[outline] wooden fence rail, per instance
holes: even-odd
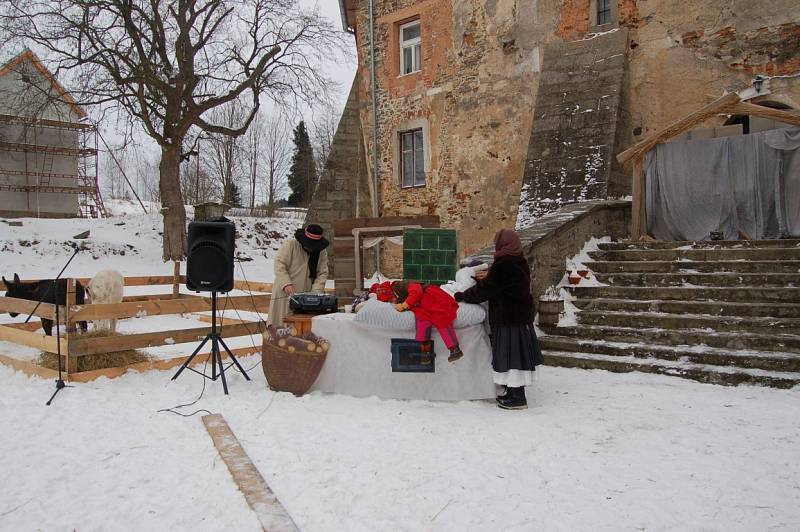
[[[126,335],[83,337],[76,331],[76,322],[206,312],[211,311],[211,297],[206,295],[182,294],[147,294],[123,296],[123,303],[103,304],[76,304],[75,282],[88,283],[89,278],[67,279],[67,302],[59,310],[60,317],[65,326],[66,336],[59,339],[34,332],[40,324],[11,323],[0,325],[0,340],[30,347],[55,354],[60,350],[65,361],[64,366],[68,375],[77,375],[77,357],[125,350],[195,342],[201,340],[211,331],[211,327],[156,331]],[[267,312],[271,297],[272,283],[234,280],[235,289],[260,293],[235,296],[224,295],[218,298],[218,311]],[[226,318],[222,333],[228,338],[257,335],[263,332],[263,323],[259,322]],[[38,303],[15,298],[0,297],[0,313],[11,312],[30,314]],[[125,286],[145,286],[174,285],[175,276],[134,276],[125,278]],[[42,302],[33,315],[54,320],[56,305]],[[258,351],[257,347],[233,349],[239,353]],[[178,363],[176,358],[168,361],[154,361],[153,365]],[[210,322],[210,316],[196,315],[197,320]],[[14,366],[26,367],[32,364],[15,361]],[[11,357],[2,356],[0,361],[15,360]],[[179,276],[180,282],[185,283],[185,276]],[[199,353],[201,357],[209,353]]]

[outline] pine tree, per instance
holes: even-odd
[[[316,184],[316,170],[313,151],[307,130],[303,121],[300,121],[293,133],[294,151],[288,178],[290,187],[292,191],[288,199],[289,206],[306,206],[310,203]]]
[[[224,193],[223,203],[230,205],[233,207],[242,207],[241,192],[239,188],[234,182],[230,182],[225,188]]]

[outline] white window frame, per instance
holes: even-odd
[[[599,0],[590,0],[590,31],[594,30],[595,31],[602,28],[609,28],[618,21],[618,6],[616,0],[610,0],[609,7],[610,8],[608,21],[600,25],[598,18],[599,18]]]
[[[399,176],[400,187],[404,189],[417,188],[426,186],[426,171],[425,164],[426,160],[425,153],[425,132],[423,128],[417,128],[399,132]],[[411,142],[411,149],[409,150],[411,154],[411,183],[407,185],[404,181],[404,171],[406,167],[404,163],[403,137],[410,134]],[[422,169],[421,176],[417,172],[418,165],[417,158],[418,155],[422,157],[421,165]],[[417,145],[417,133],[422,137],[420,146]]]
[[[416,19],[407,23],[400,25],[398,31],[399,46],[400,76],[416,73],[422,69],[421,38],[421,27],[420,20]],[[417,25],[420,29],[420,33],[419,37],[403,41],[404,29]],[[412,64],[410,70],[406,73],[405,54],[405,49],[412,48],[411,59]]]
[[[597,18],[597,25],[609,24],[613,22],[613,9],[611,4],[613,0],[597,0],[595,17]],[[600,7],[602,5],[606,2],[608,3],[607,8],[602,11],[607,13],[607,20],[603,21],[600,20],[600,16],[601,12]]]

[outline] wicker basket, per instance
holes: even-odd
[[[299,397],[306,393],[316,380],[326,359],[327,351],[321,353],[313,352],[309,353],[300,351],[290,352],[265,340],[262,345],[262,368],[270,388],[275,391],[283,391],[290,392]]]

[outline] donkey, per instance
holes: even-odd
[[[67,279],[61,279],[55,282],[55,290],[51,279],[28,283],[22,283],[18,275],[14,274],[12,283],[2,277],[6,290],[5,296],[46,303],[65,305],[66,301]],[[84,287],[76,281],[76,303],[81,305],[85,303],[85,292]],[[40,318],[46,335],[52,336],[53,320]],[[84,332],[89,328],[86,321],[77,322]],[[16,317],[18,313],[10,312],[11,317]]]

